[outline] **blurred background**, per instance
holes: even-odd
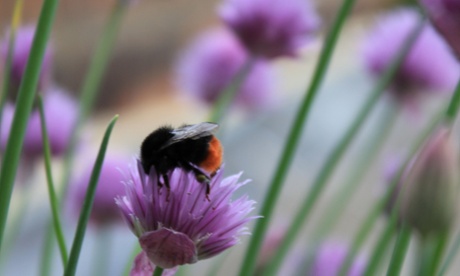
[[[175,84],[174,68],[179,54],[196,35],[212,27],[222,25],[215,11],[220,2],[213,0],[155,0],[139,2],[128,9],[98,96],[96,108],[84,128],[84,143],[79,150],[79,155],[96,152],[107,123],[114,114],[120,114],[108,151],[137,157],[140,144],[147,134],[163,124],[178,126],[184,123],[197,123],[206,120],[210,109],[205,105],[182,95]],[[280,228],[290,222],[316,173],[335,143],[349,124],[375,83],[364,70],[360,54],[360,41],[377,14],[402,3],[396,0],[367,0],[358,1],[340,39],[327,76],[314,106],[294,162],[276,209],[276,217],[272,228]],[[294,115],[305,92],[319,53],[324,35],[334,17],[340,1],[324,0],[314,2],[322,19],[322,30],[316,41],[306,47],[297,59],[278,59],[274,62],[277,79],[277,104],[272,109],[253,114],[237,111],[231,113],[220,136],[225,148],[225,175],[243,172],[243,177],[253,181],[241,189],[240,194],[247,193],[258,202],[262,200],[277,163]],[[51,39],[55,55],[53,69],[55,81],[78,97],[93,49],[100,36],[114,0],[61,0]],[[382,178],[382,169],[387,156],[407,150],[407,144],[424,126],[431,114],[440,107],[440,101],[433,101],[422,106],[427,111],[415,122],[406,116],[400,116],[380,156],[367,173],[363,182],[332,233],[331,240],[348,244],[371,204],[382,194],[385,182]],[[2,269],[1,275],[38,275],[41,247],[49,214],[44,170],[39,164],[34,175],[33,195],[12,254]],[[307,238],[340,185],[344,182],[356,160],[362,153],[361,146],[375,130],[377,121],[388,104],[384,96],[338,169],[316,208],[299,244],[301,252],[306,253]],[[120,275],[136,239],[124,224],[103,231],[113,242],[109,248],[110,264],[107,275]],[[95,248],[102,235],[90,227],[87,234],[77,275],[93,275],[92,265],[100,253]],[[249,239],[245,236],[239,245],[230,250],[219,275],[234,275]],[[14,0],[0,0],[0,35],[4,37],[11,18]],[[37,19],[42,1],[26,1],[23,22],[34,24]],[[69,212],[64,212],[66,237],[70,246],[77,219]],[[188,267],[191,275],[200,275],[212,266],[214,258]],[[60,275],[61,271],[59,256],[56,249],[53,275]],[[79,158],[73,173],[77,175],[87,160]],[[61,160],[56,159],[54,173],[59,180]],[[452,275],[458,275],[460,264],[450,270]],[[372,242],[365,246],[363,253],[371,249]]]

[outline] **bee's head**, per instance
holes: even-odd
[[[142,164],[145,172],[148,173],[152,165],[156,166],[160,163],[162,158],[162,154],[161,149],[166,142],[174,136],[174,134],[172,134],[173,128],[165,126],[158,129],[149,134],[144,140],[141,145],[140,154]]]

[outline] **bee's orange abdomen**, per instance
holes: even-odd
[[[209,143],[209,147],[207,156],[205,160],[204,160],[199,164],[198,164],[200,168],[201,168],[212,175],[214,173],[219,169],[222,163],[223,155],[223,150],[220,142],[214,135],[212,139]]]

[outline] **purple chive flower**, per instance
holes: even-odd
[[[282,56],[296,56],[300,47],[310,41],[319,27],[320,20],[310,2],[306,0],[275,0],[268,2],[265,0],[225,0],[219,10],[221,19],[235,32],[244,46],[254,55],[269,58],[274,58]]]
[[[238,243],[238,237],[247,233],[244,225],[257,217],[246,217],[253,208],[255,202],[244,196],[232,201],[230,199],[233,193],[248,181],[239,182],[240,174],[222,179],[222,170],[218,171],[211,181],[211,187],[210,202],[206,198],[206,185],[197,181],[194,172],[186,172],[178,167],[169,174],[171,188],[169,194],[164,187],[159,187],[157,172],[152,168],[149,175],[145,174],[140,162],[138,159],[131,171],[131,177],[126,182],[126,195],[117,198],[117,202],[130,228],[139,239],[140,245],[152,263],[163,268],[172,268],[179,265],[189,264],[212,257]]]
[[[331,242],[327,242],[320,246],[314,257],[314,259],[308,275],[313,276],[327,276],[338,275],[342,265],[348,253],[348,249],[343,245],[336,243]],[[362,256],[358,256],[350,268],[348,272],[348,276],[362,276],[366,267],[366,259]]]
[[[182,54],[177,66],[177,83],[181,90],[189,95],[209,104],[214,103],[226,87],[232,80],[248,58],[247,53],[234,36],[229,32],[223,29],[215,29],[205,33],[198,37],[186,51]],[[273,88],[274,72],[267,62],[258,59],[255,63],[240,90],[236,98],[236,104],[248,108],[262,108],[271,105],[274,99]]]
[[[420,0],[425,9],[433,24],[446,40],[454,51],[458,59],[460,59],[460,37],[459,33],[460,25],[460,0]]]
[[[44,103],[45,118],[47,126],[47,130],[52,154],[56,156],[63,154],[67,147],[69,142],[72,130],[77,118],[77,104],[74,99],[68,96],[66,92],[59,88],[54,87],[49,89],[43,99]],[[31,114],[28,123],[24,140],[23,151],[23,156],[29,159],[34,159],[42,155],[43,150],[42,143],[42,137],[39,111],[36,108]],[[15,108],[11,103],[7,103],[3,112],[1,139],[0,144],[3,150],[5,149],[9,134]]]
[[[134,261],[133,267],[132,268],[130,272],[130,276],[149,276],[153,275],[153,273],[156,267],[154,264],[152,264],[147,255],[143,250],[142,252],[137,255]],[[174,276],[177,271],[177,266],[176,268],[168,269],[164,270],[162,276]]]
[[[122,220],[119,210],[115,202],[115,198],[124,192],[125,188],[123,182],[125,178],[123,172],[127,171],[129,159],[123,156],[110,154],[105,157],[99,179],[96,191],[90,218],[91,223],[97,226],[106,226],[118,222]],[[93,168],[93,162],[89,162],[82,174],[78,175],[74,181],[69,192],[70,200],[77,214],[79,214],[85,198],[90,178]]]
[[[452,91],[460,75],[460,67],[446,44],[436,32],[431,25],[427,24],[413,46],[400,68],[397,72],[390,86],[389,90],[398,101],[410,107],[416,105],[417,98],[424,92],[437,91]],[[363,47],[364,60],[367,68],[373,76],[380,76],[389,65],[400,50],[404,42],[415,27],[418,21],[420,16],[416,11],[409,9],[400,9],[389,13],[381,17],[376,25],[366,38]]]
[[[35,32],[35,26],[29,25],[17,29],[13,51],[11,74],[11,81],[12,88],[18,89],[25,70],[31,49]],[[51,78],[52,56],[52,50],[50,45],[48,44],[45,53],[42,65],[42,69],[40,74],[38,88],[40,90],[45,89]],[[9,49],[9,33],[8,31],[0,45],[0,54],[3,64],[6,62]]]

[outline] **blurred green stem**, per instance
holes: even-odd
[[[64,235],[62,229],[60,219],[59,204],[54,187],[54,183],[52,175],[51,160],[51,152],[47,130],[44,112],[43,100],[41,96],[38,97],[38,102],[40,117],[43,147],[45,163],[45,169],[51,210],[52,212],[53,225],[61,255],[62,262],[64,267],[66,266],[68,258]]]
[[[281,191],[281,187],[286,177],[302,134],[305,124],[315,98],[324,79],[339,36],[345,21],[349,14],[354,4],[355,0],[344,0],[337,16],[327,36],[323,47],[310,85],[306,93],[292,125],[276,170],[262,205],[260,214],[264,218],[257,220],[255,227],[240,270],[239,275],[244,276],[253,275],[255,269],[257,258],[269,224],[272,214]]]
[[[411,236],[411,232],[407,226],[404,225],[400,228],[397,239],[387,272],[386,276],[395,276],[400,275],[400,271],[401,271],[410,241]]]
[[[51,223],[48,223],[46,227],[45,232],[42,249],[40,265],[39,270],[39,275],[42,276],[47,276],[52,275],[51,270],[51,265],[53,256],[52,251],[53,253],[53,235],[54,233],[53,228]]]
[[[20,85],[15,112],[6,148],[0,173],[0,250],[2,244],[3,236],[8,215],[10,201],[20,157],[29,116],[31,112],[35,96],[36,89],[39,79],[40,71],[47,43],[54,20],[58,4],[58,0],[44,0],[31,50],[23,78]]]
[[[372,254],[368,261],[366,269],[363,275],[379,275],[378,270],[380,265],[384,259],[386,253],[389,248],[392,239],[396,229],[397,220],[390,220],[386,224],[385,228],[382,231],[373,250],[372,249]]]
[[[455,119],[457,116],[460,105],[460,78],[453,94],[449,105],[446,111],[445,117],[446,121],[452,124],[454,123]]]
[[[210,115],[210,122],[215,122],[217,123],[221,121],[225,113],[229,109],[236,98],[244,83],[254,66],[256,59],[254,56],[249,56],[235,75],[230,82],[221,92],[219,97],[214,105]]]
[[[62,184],[59,195],[61,200],[66,193],[70,178],[73,165],[75,152],[80,136],[80,132],[83,124],[87,119],[93,106],[105,72],[118,34],[126,6],[126,4],[117,0],[112,10],[109,18],[90,62],[83,84],[80,97],[79,114],[77,121],[74,126],[68,148],[65,154],[64,160]]]
[[[295,216],[291,225],[287,232],[266,272],[274,276],[277,272],[289,250],[303,226],[307,221],[313,206],[326,185],[330,177],[350,144],[363,123],[370,113],[377,101],[381,93],[385,90],[392,79],[396,71],[409,51],[424,26],[425,19],[423,18],[405,42],[402,48],[398,54],[390,64],[383,74],[374,90],[369,97],[366,103],[358,114],[351,126],[336,146],[328,157],[311,187],[306,195],[302,205]]]
[[[69,260],[65,268],[64,275],[67,276],[71,276],[75,275],[78,261],[84,238],[88,221],[91,211],[96,190],[102,166],[112,130],[118,118],[117,114],[111,121],[108,126],[104,135],[97,157],[96,161],[93,168],[88,186],[85,198],[80,215],[72,247],[70,254]]]
[[[460,232],[458,232],[456,236],[456,238],[453,244],[450,249],[446,255],[446,257],[443,262],[440,269],[439,273],[437,275],[441,276],[445,274],[458,252],[460,248]]]
[[[322,217],[323,219],[318,223],[319,227],[317,227],[314,236],[314,241],[320,241],[330,233],[330,231],[339,220],[348,203],[354,194],[358,186],[362,181],[371,166],[383,147],[389,135],[398,115],[398,106],[392,104],[391,107],[385,110],[380,122],[376,124],[376,131],[362,151],[362,155],[359,160],[357,165],[354,166],[352,173],[350,177],[337,193],[335,197],[330,201],[333,202]]]
[[[17,0],[14,7],[13,14],[11,21],[11,26],[9,36],[7,57],[6,62],[4,66],[3,83],[2,92],[0,100],[0,132],[1,130],[1,125],[3,121],[3,110],[7,100],[9,92],[10,87],[12,63],[13,59],[16,37],[16,33],[19,26],[21,22],[22,13],[24,0]]]

